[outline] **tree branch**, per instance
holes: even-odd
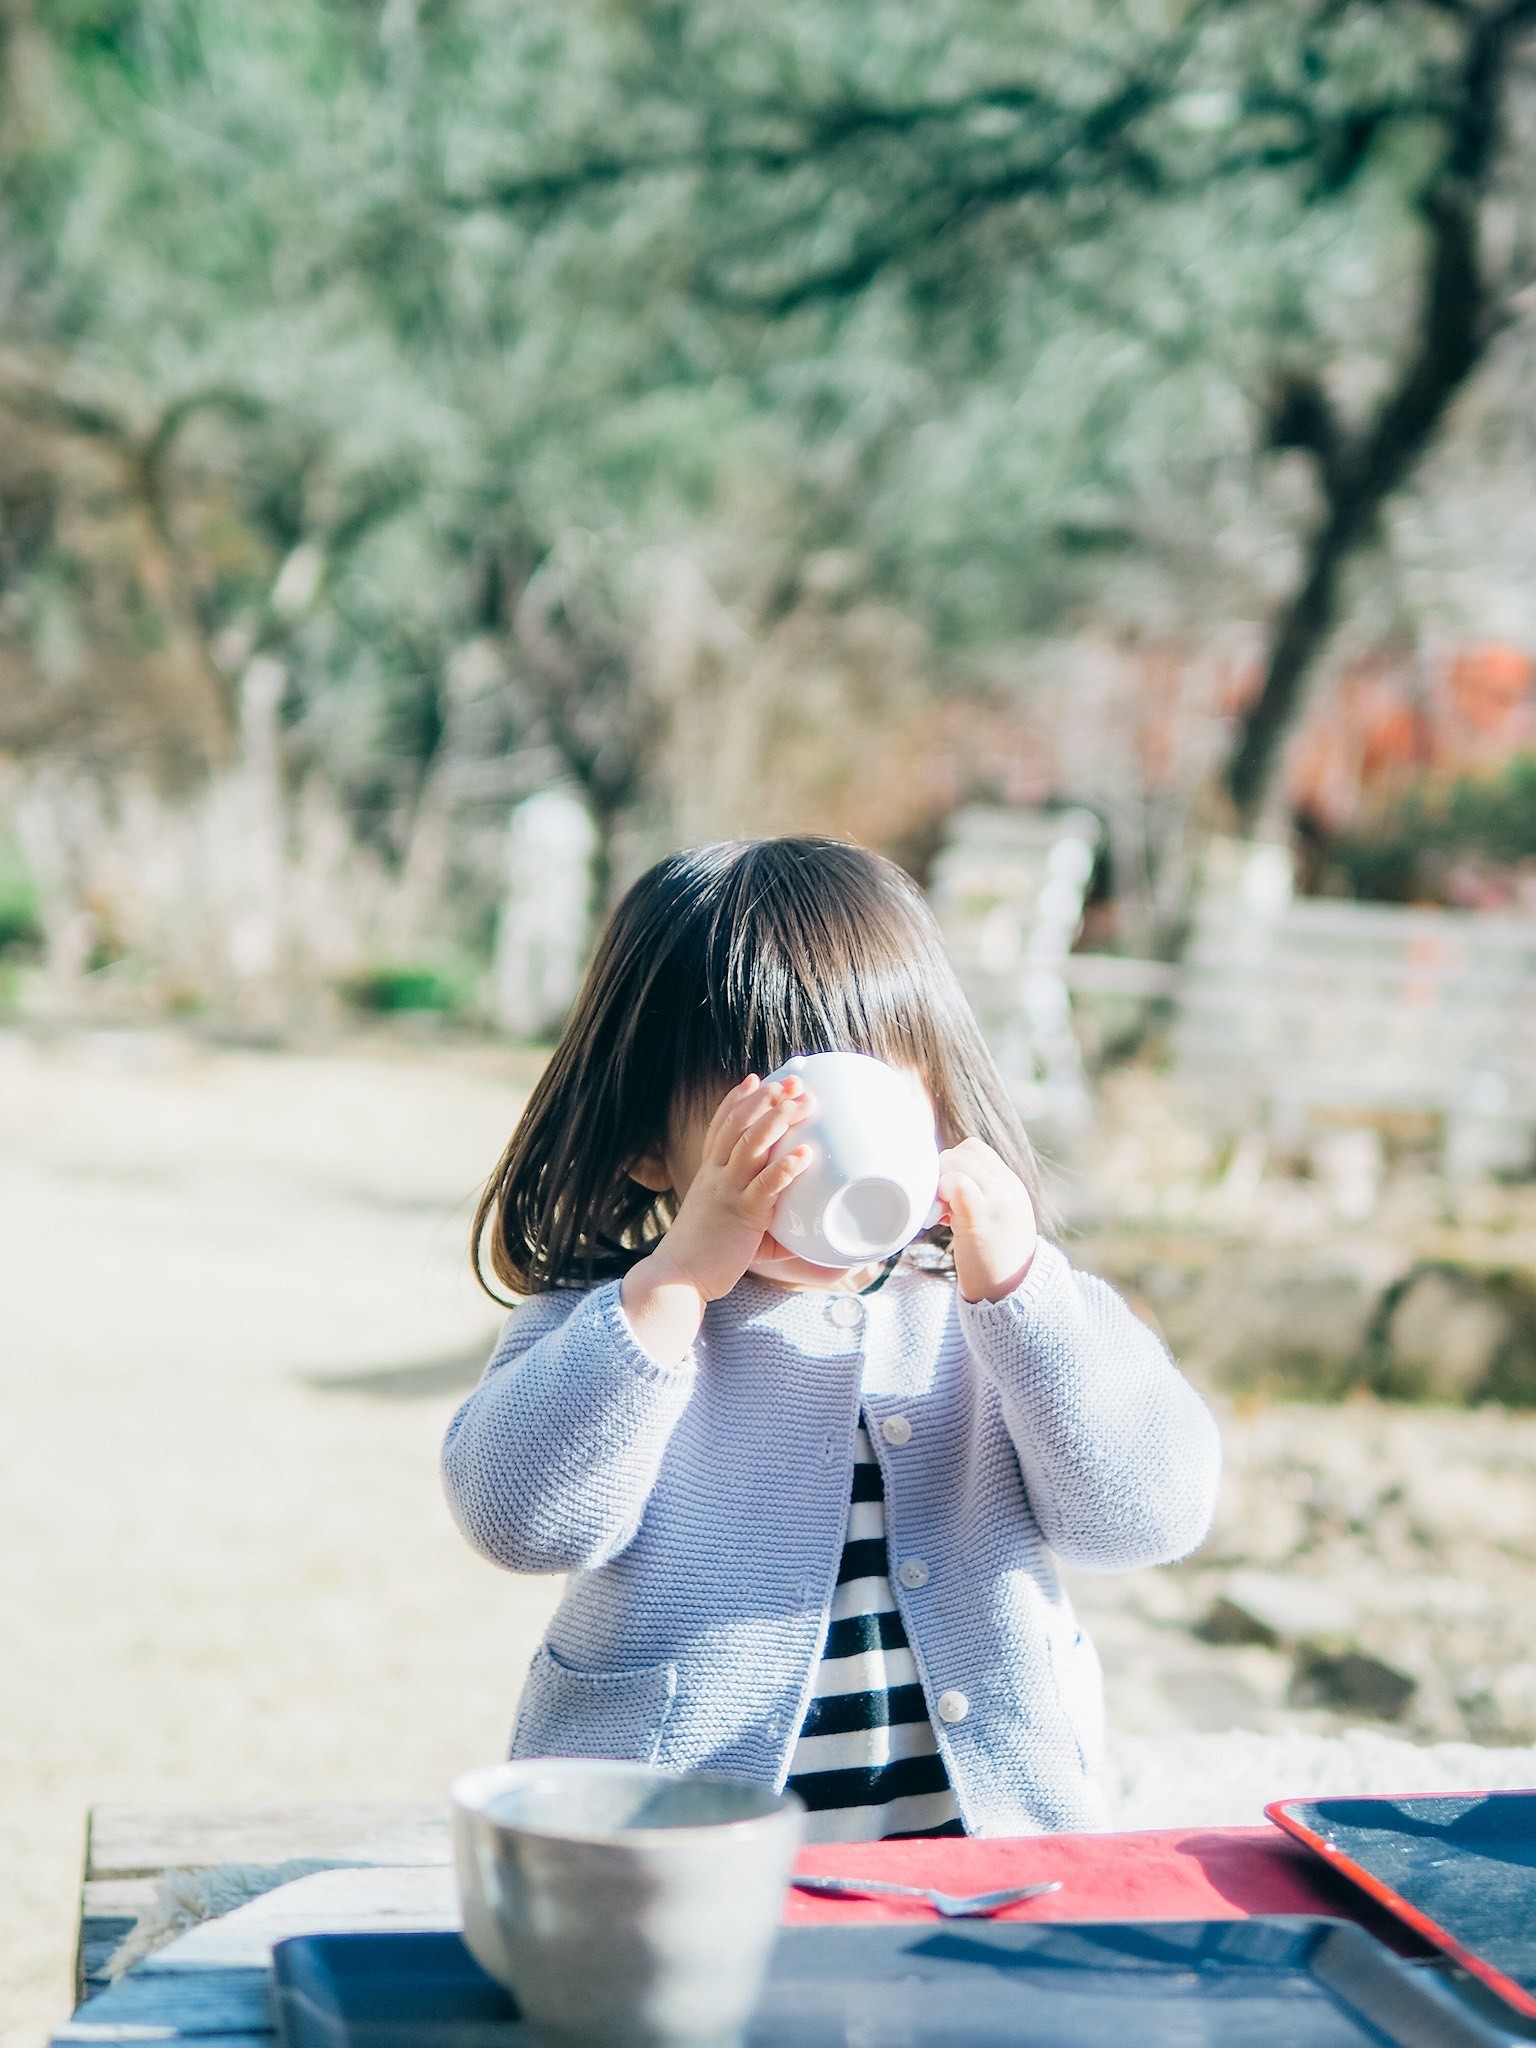
[[[1244,720],[1227,771],[1227,786],[1241,822],[1250,829],[1264,809],[1306,676],[1332,633],[1347,561],[1375,527],[1387,500],[1421,459],[1447,409],[1484,355],[1499,321],[1494,286],[1481,267],[1479,207],[1492,174],[1500,141],[1510,60],[1515,43],[1536,20],[1536,0],[1509,0],[1495,12],[1475,19],[1465,45],[1450,125],[1439,166],[1419,195],[1427,242],[1414,342],[1394,383],[1369,422],[1352,437],[1340,437],[1336,422],[1301,401],[1303,419],[1288,421],[1303,437],[1284,445],[1305,445],[1316,455],[1326,502],[1323,516],[1308,544],[1303,580],[1276,625],[1261,692]]]
[[[110,443],[116,449],[126,448],[134,438],[133,427],[124,417],[102,405],[68,395],[31,364],[9,353],[0,356],[0,405],[17,417],[47,430]]]
[[[723,282],[719,274],[730,258],[699,268],[695,282],[702,295],[724,308],[780,319],[810,303],[851,298],[914,256],[1029,198],[1069,201],[1085,195],[1127,190],[1169,201],[1257,171],[1275,171],[1312,164],[1319,194],[1336,194],[1356,175],[1378,135],[1393,125],[1432,118],[1445,109],[1431,96],[1401,96],[1360,105],[1324,125],[1299,98],[1267,94],[1254,99],[1248,112],[1286,112],[1297,118],[1298,131],[1291,139],[1231,149],[1178,175],[1151,149],[1136,146],[1134,126],[1167,99],[1174,67],[1160,89],[1149,77],[1131,79],[1085,114],[1059,117],[1062,131],[1028,161],[978,176],[949,170],[906,198],[907,217],[893,223],[889,216],[846,256],[773,289],[755,290]],[[809,160],[808,152],[793,158],[797,168]],[[783,228],[778,222],[762,232],[771,235]]]
[[[872,137],[910,133],[925,126],[959,125],[981,112],[1010,112],[1031,120],[1068,118],[1067,110],[1025,83],[987,87],[955,99],[894,105],[841,100],[812,111],[769,100],[742,100],[731,106],[727,118],[737,124],[759,122],[788,131],[781,139],[735,139],[716,133],[670,150],[626,154],[599,151],[564,169],[505,180],[472,193],[444,194],[442,203],[453,210],[518,210],[556,205],[596,190],[684,171],[726,172],[747,169],[773,174],[792,172]]]

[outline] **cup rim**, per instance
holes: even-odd
[[[762,1830],[802,1816],[806,1808],[798,1794],[787,1789],[773,1792],[748,1779],[711,1771],[673,1771],[617,1759],[550,1756],[541,1758],[515,1758],[472,1768],[455,1776],[448,1790],[453,1811],[495,1827],[550,1840],[612,1847],[633,1844],[650,1850],[664,1848],[683,1850],[702,1836]],[[501,1821],[487,1808],[498,1787],[485,1781],[503,1780],[503,1774],[522,1776],[552,1768],[578,1771],[583,1775],[641,1777],[659,1785],[686,1781],[759,1791],[774,1802],[767,1811],[730,1820],[712,1821],[669,1827],[628,1828],[621,1830],[555,1826],[532,1821]]]

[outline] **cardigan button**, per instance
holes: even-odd
[[[945,1722],[951,1724],[957,1723],[965,1719],[969,1710],[969,1701],[965,1694],[957,1690],[947,1690],[939,1695],[936,1705],[939,1716]]]
[[[898,1571],[899,1582],[906,1588],[912,1590],[920,1589],[927,1584],[930,1576],[929,1567],[923,1559],[916,1557],[903,1560]]]
[[[910,1442],[912,1435],[912,1426],[906,1415],[894,1414],[885,1418],[881,1425],[881,1432],[885,1440],[894,1447],[903,1447]]]
[[[854,1297],[847,1295],[833,1295],[828,1301],[825,1312],[829,1320],[837,1326],[850,1329],[856,1327],[863,1321],[864,1313],[863,1305]]]

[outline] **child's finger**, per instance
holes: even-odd
[[[801,1145],[763,1167],[750,1183],[747,1192],[767,1202],[775,1201],[812,1162],[814,1150],[808,1145]]]
[[[969,1138],[940,1154],[941,1175],[949,1171],[963,1172],[980,1185],[999,1172],[1005,1173],[1009,1170],[993,1149],[980,1140]]]
[[[780,1098],[765,1113],[748,1124],[737,1140],[731,1155],[731,1166],[748,1179],[756,1171],[759,1164],[788,1131],[810,1114],[810,1105],[803,1095]]]
[[[705,1143],[706,1154],[712,1149],[735,1115],[749,1100],[753,1094],[762,1084],[759,1076],[749,1073],[725,1095],[717,1106],[706,1130]]]
[[[794,1120],[781,1105],[750,1126],[737,1141],[729,1161],[731,1172],[743,1185],[755,1175],[768,1155],[792,1127]]]
[[[769,1111],[780,1098],[786,1083],[764,1081],[750,1075],[747,1082],[725,1099],[708,1141],[708,1154],[718,1165],[727,1163],[743,1131]]]
[[[938,1189],[939,1196],[948,1209],[951,1223],[965,1226],[974,1223],[977,1203],[983,1193],[978,1183],[967,1174],[952,1170],[941,1178]]]
[[[764,1083],[756,1094],[740,1104],[720,1137],[725,1163],[738,1167],[752,1149],[764,1143],[766,1131],[775,1126],[774,1136],[765,1142],[771,1145],[790,1125],[779,1121],[789,1104],[805,1102],[804,1091],[799,1083],[792,1079],[785,1082]]]

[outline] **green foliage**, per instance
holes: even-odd
[[[1493,860],[1510,862],[1536,858],[1536,753],[1515,758],[1496,779],[1462,780],[1451,787],[1444,809],[1444,845],[1480,851]]]
[[[1420,864],[1426,847],[1420,834],[1400,827],[1377,836],[1352,834],[1341,838],[1328,848],[1328,868],[1338,877],[1343,893],[1366,901],[1409,902],[1420,898],[1424,890]]]
[[[1254,460],[1271,380],[1298,358],[1371,389],[1415,314],[1404,302],[1421,236],[1414,195],[1450,54],[1431,9],[1031,5],[1027,20],[979,0],[883,8],[784,1],[764,13],[711,4],[636,10],[598,51],[576,30],[565,59],[601,108],[570,133],[556,115],[504,124],[503,164],[478,176],[479,206],[527,235],[559,192],[561,236],[647,249],[648,306],[680,369],[698,380],[720,354],[754,373],[754,393],[793,426],[802,487],[825,543],[864,548],[884,583],[952,640],[982,640],[1055,625],[1090,603],[1146,613],[1146,571],[1163,587],[1163,610],[1199,615],[1225,576],[1229,608],[1267,610],[1265,558],[1294,513],[1270,499],[1268,464]]]
[[[31,877],[14,847],[0,838],[0,958],[30,954],[40,947],[43,937],[37,893]]]
[[[604,632],[564,637],[581,722],[607,721],[639,803],[648,769],[636,739],[649,549],[701,544],[729,602],[769,612],[804,555],[834,549],[953,649],[1100,619],[1158,631],[1271,614],[1311,507],[1273,451],[1275,390],[1301,369],[1357,414],[1382,390],[1411,330],[1424,219],[1418,201],[1459,57],[1445,6],[1065,0],[781,0],[751,11],[715,0],[604,8],[542,0],[61,0],[10,29],[0,127],[0,344],[18,353],[28,463],[0,462],[0,680],[0,745],[147,746],[168,665],[218,672],[205,687],[228,726],[243,663],[267,651],[287,666],[283,743],[294,774],[318,766],[395,851],[444,751],[559,753],[602,805],[601,778],[517,635],[518,604],[542,570],[589,586]],[[463,705],[463,650],[491,639],[504,656],[494,704]],[[318,565],[305,594],[284,596],[295,555]],[[147,557],[159,531],[177,574]]]
[[[1406,901],[1439,895],[1446,863],[1460,856],[1474,855],[1499,866],[1536,860],[1536,753],[1514,758],[1499,775],[1462,778],[1440,787],[1430,785],[1413,790],[1365,830],[1343,836],[1329,848],[1329,859],[1353,895],[1379,900]]]
[[[435,967],[416,964],[381,964],[347,981],[343,991],[349,1003],[358,1011],[385,1014],[418,1013],[457,1014],[467,1009],[472,989],[464,974],[448,974]]]

